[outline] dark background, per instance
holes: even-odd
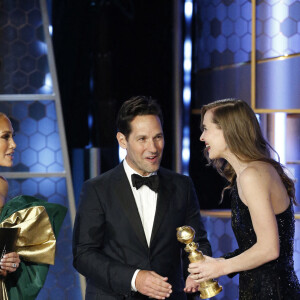
[[[170,151],[172,122],[170,112],[173,108],[172,99],[172,7],[165,1],[108,1],[66,1],[54,0],[53,5],[53,39],[60,90],[67,133],[68,144],[70,148],[81,148],[89,145],[94,147],[109,148],[115,153],[116,147],[116,133],[115,122],[116,114],[122,102],[135,95],[147,95],[157,99],[161,104],[165,117],[166,152]],[[105,160],[106,164],[102,164],[102,171],[109,169],[115,165],[115,161],[109,162]],[[164,159],[164,165],[171,166],[170,156],[166,155]],[[93,118],[94,122],[92,126],[88,127],[88,119],[89,113]]]
[[[173,17],[173,1],[142,1],[138,0],[120,1],[70,1],[52,0],[53,43],[64,117],[70,160],[72,162],[73,149],[82,148],[97,147],[101,148],[101,172],[105,172],[118,164],[118,145],[115,137],[116,133],[115,121],[117,112],[121,104],[130,97],[136,95],[148,95],[158,100],[162,108],[164,115],[165,148],[162,162],[163,166],[174,170],[173,159],[174,146],[173,129],[173,101],[174,85],[172,81],[173,73],[173,51],[172,46],[174,34]],[[199,116],[191,116],[191,155],[190,174],[194,182],[200,200],[201,208],[219,208],[218,203],[224,182],[212,167],[207,168],[202,153],[202,146],[199,140]],[[182,22],[184,26],[184,16],[182,12]]]

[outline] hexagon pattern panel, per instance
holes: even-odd
[[[208,234],[208,238],[211,244],[213,253],[213,257],[219,257],[238,248],[231,226],[231,218],[203,217],[203,222]],[[211,299],[222,300],[238,300],[238,274],[232,278],[225,276],[218,279],[219,284],[223,287],[223,292]],[[299,279],[300,277],[300,221],[299,218],[296,222],[295,240],[294,245],[294,264],[296,273]]]
[[[282,1],[257,1],[256,38],[257,58],[258,60],[263,59],[294,54],[300,52],[300,2],[297,0],[286,0]]]
[[[0,6],[0,65],[0,94],[37,94],[52,93],[52,86],[47,57],[47,47],[44,38],[43,28],[39,0],[3,0]]]
[[[64,169],[62,157],[60,140],[54,101],[16,101],[8,102],[2,101],[0,104],[0,111],[9,116],[16,134],[15,137],[15,141],[17,145],[14,158],[14,164],[12,168],[6,168],[0,167],[0,171],[45,172],[62,172]]]
[[[300,49],[300,2],[297,0],[289,0],[261,1],[257,1],[256,11],[257,13],[256,20],[256,59],[262,63],[257,64],[256,75],[256,100],[255,107],[259,109],[274,109],[281,110],[290,109],[299,110],[300,105],[299,98],[300,88],[298,84],[299,80],[299,73],[300,61],[299,57]],[[270,60],[279,56],[280,59]]]
[[[197,18],[196,35],[195,46],[196,58],[196,70],[216,67],[224,65],[230,65],[249,61],[251,53],[251,1],[247,0],[238,0],[234,1],[226,0],[205,0],[201,1],[197,0],[197,13],[195,17]]]
[[[66,176],[59,130],[55,102],[49,95],[49,100],[39,100],[39,95],[53,93],[51,75],[49,71],[47,52],[47,46],[44,39],[44,31],[39,0],[2,0],[0,6],[0,94],[7,94],[19,96],[18,101],[0,100],[0,111],[8,115],[11,120],[16,134],[15,139],[17,146],[14,157],[14,166],[10,168],[0,168],[0,172],[5,176],[5,172],[23,172],[27,178],[17,179],[9,178],[9,199],[20,194],[32,195],[50,202],[56,203],[69,207]],[[50,299],[67,299],[82,300],[79,276],[72,265],[72,223],[69,209],[57,241],[55,265],[50,267],[46,283],[37,299],[41,300]],[[21,99],[27,94],[34,94],[32,101]],[[62,173],[62,177],[47,177],[49,173]],[[32,172],[40,173],[40,177],[30,177]]]
[[[204,0],[202,1],[197,1],[197,12],[196,16],[197,20],[195,46],[196,58],[196,70],[208,68],[212,68],[224,65],[231,65],[250,61],[251,50],[252,16],[251,0],[237,0],[233,1],[225,0]],[[300,3],[298,0],[266,1],[258,0],[256,8],[256,40],[257,60],[300,53]]]

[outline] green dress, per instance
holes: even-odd
[[[8,274],[4,280],[9,300],[34,300],[45,282],[49,267],[49,264],[54,264],[55,251],[56,245],[56,239],[68,209],[61,205],[52,203],[30,196],[21,195],[10,200],[4,205],[0,214],[0,227],[16,227],[21,229],[16,244],[16,251],[20,256],[21,262],[16,271]]]

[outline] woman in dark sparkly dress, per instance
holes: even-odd
[[[216,167],[219,173],[227,179],[230,184],[226,189],[231,189],[232,227],[238,243],[239,248],[221,258],[213,258],[207,257],[204,262],[190,264],[189,269],[192,278],[199,282],[225,275],[232,276],[239,272],[239,300],[300,300],[300,285],[294,270],[293,253],[295,226],[293,204],[296,204],[294,183],[285,173],[281,164],[271,158],[271,147],[264,139],[254,112],[243,100],[226,99],[211,103],[203,107],[201,113],[201,124],[203,131],[200,140],[205,142],[206,147],[205,151],[210,163]]]

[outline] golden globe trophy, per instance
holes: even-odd
[[[196,248],[198,248],[198,244],[194,242],[193,242],[195,234],[195,230],[192,227],[188,226],[183,226],[178,228],[177,229],[177,238],[179,242],[186,244],[186,246],[184,250],[189,253],[188,257],[190,262],[195,262],[205,260],[205,259],[201,251]],[[222,286],[219,285],[217,281],[211,279],[200,283],[199,286],[200,297],[203,299],[207,299],[212,297],[218,294],[222,291]]]

